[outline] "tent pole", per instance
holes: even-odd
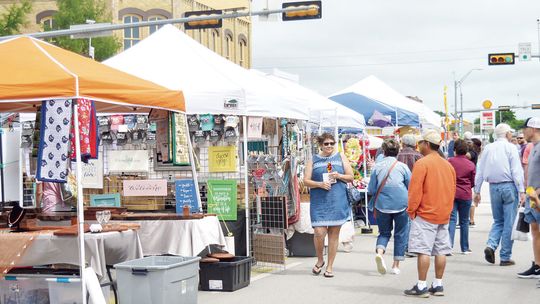
[[[24,207],[24,182],[25,182],[23,174],[24,170],[23,169],[26,164],[26,159],[24,151],[24,149],[19,149],[19,178],[22,183],[20,183],[18,191],[19,191],[19,205],[20,207]],[[40,207],[38,204],[37,200],[35,203],[36,207]],[[27,172],[28,176],[31,172]]]
[[[246,255],[251,257],[250,248],[250,233],[249,202],[249,189],[248,184],[249,180],[248,175],[248,148],[247,125],[247,118],[245,114],[243,117],[243,145],[244,167],[244,182],[245,186],[244,193],[245,211],[246,225]]]
[[[84,227],[85,223],[84,218],[83,190],[82,181],[82,175],[81,154],[78,109],[78,105],[77,100],[74,99],[73,115],[75,124],[74,126],[75,130],[76,165],[77,193],[77,204],[78,226],[79,253],[80,273],[82,289],[81,292],[83,304],[87,304],[86,297],[86,285],[84,272],[86,260],[85,255]]]
[[[368,177],[367,176],[367,155],[366,140],[367,134],[365,130],[364,128],[362,137],[363,143],[363,168],[364,178]],[[371,229],[371,225],[369,221],[368,210],[368,193],[366,188],[364,192],[365,203],[365,207],[366,223],[369,229],[370,227]]]
[[[187,114],[183,114],[186,118],[186,122],[185,126],[187,134],[188,144],[189,157],[191,165],[192,171],[192,176],[194,181],[197,200],[199,210],[197,211],[202,211],[202,203],[200,195],[199,184],[198,175],[196,167],[196,163],[195,163],[193,146],[191,140],[190,132],[189,131],[189,127],[187,123]]]

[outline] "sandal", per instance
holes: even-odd
[[[323,267],[324,267],[325,263],[324,260],[321,266],[320,264],[320,266],[316,264],[312,270],[312,273],[315,275],[320,275],[321,272]]]
[[[323,275],[324,277],[329,278],[333,278],[334,276],[333,272],[325,271]]]

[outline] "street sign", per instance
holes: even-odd
[[[71,40],[72,39],[82,39],[100,37],[104,37],[111,36],[113,35],[112,30],[107,30],[105,31],[99,31],[84,33],[70,35]],[[86,24],[72,25],[70,26],[70,30],[75,29],[99,29],[100,27],[109,26],[112,24],[110,23],[96,23],[94,24]]]
[[[518,47],[519,51],[519,57],[520,61],[530,61],[531,59],[532,48],[532,44],[529,42],[525,43],[519,43]]]
[[[493,104],[491,100],[486,100],[484,101],[483,101],[482,105],[484,109],[488,110],[489,108],[490,110]]]
[[[511,107],[509,106],[499,106],[498,109],[498,111],[510,111],[511,109]]]
[[[533,110],[537,110],[540,109],[540,104],[532,104],[531,107]]]
[[[480,117],[480,124],[481,130],[493,130],[495,127],[495,111],[482,111]]]

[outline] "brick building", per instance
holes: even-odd
[[[184,17],[184,12],[216,9],[231,10],[251,7],[249,0],[163,0],[104,0],[106,6],[110,13],[112,23],[130,23],[134,22],[176,18]],[[223,27],[219,29],[193,30],[186,30],[187,34],[212,50],[226,58],[244,67],[249,68],[251,64],[250,49],[251,21],[247,18],[223,19]],[[54,15],[57,11],[56,0],[33,0],[32,5],[32,11],[27,17],[27,25],[24,30],[25,33],[42,31],[47,26],[51,26],[54,21]],[[122,41],[123,49],[128,48],[157,30],[156,26],[137,28],[115,31],[115,35]],[[7,0],[0,0],[0,13],[6,10],[9,6],[19,1]],[[183,25],[176,25],[182,30]]]

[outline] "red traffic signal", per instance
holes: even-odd
[[[187,30],[199,29],[218,28],[222,28],[222,19],[206,19],[208,20],[189,21],[184,24],[184,28]],[[190,17],[210,17],[215,15],[218,16],[222,15],[222,10],[208,10],[206,11],[198,11],[186,12],[183,16],[187,18]]]
[[[489,65],[511,65],[515,64],[515,54],[513,53],[498,53],[496,54],[489,54],[488,57],[489,61]]]
[[[296,8],[305,7],[307,8],[298,11],[282,12],[282,20],[285,21],[303,20],[314,19],[322,19],[322,1],[301,1],[299,2],[293,2],[283,3],[282,6],[283,9],[292,8]]]

